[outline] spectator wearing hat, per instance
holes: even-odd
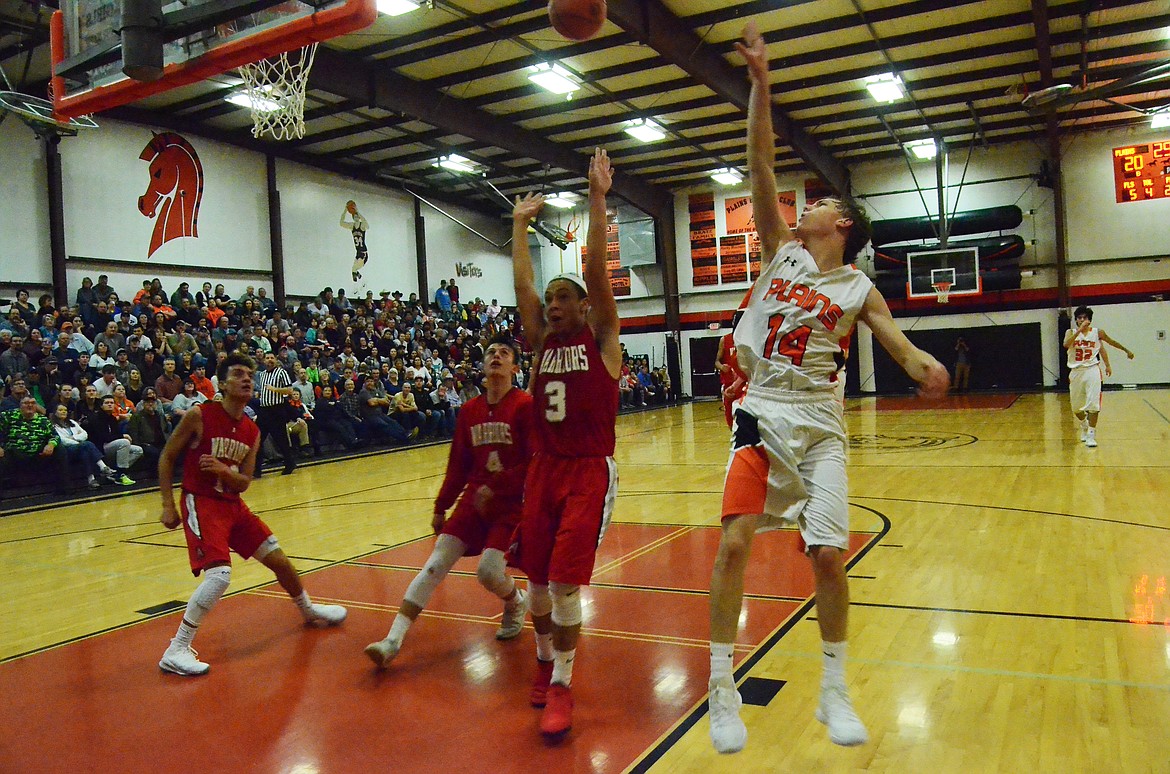
[[[164,338],[165,352],[175,357],[180,357],[185,353],[196,353],[199,349],[194,337],[187,330],[187,324],[184,320],[180,319],[174,323],[174,331]]]

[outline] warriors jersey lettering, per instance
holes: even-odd
[[[182,488],[185,492],[224,499],[239,499],[239,493],[226,490],[217,476],[200,469],[199,460],[204,454],[209,454],[230,467],[233,471],[237,471],[258,438],[259,430],[256,424],[244,414],[238,420],[231,417],[219,402],[208,401],[198,406],[202,419],[202,432],[198,440],[187,449],[183,464]]]
[[[486,395],[479,395],[460,408],[444,481],[435,503],[435,511],[445,511],[453,505],[465,488],[486,485],[491,488],[500,505],[510,504],[518,507],[529,462],[533,453],[533,398],[520,388],[511,388],[496,406],[489,405]]]
[[[831,391],[846,360],[841,340],[848,335],[873,285],[866,275],[850,264],[825,272],[819,271],[814,259],[799,241],[791,241],[781,246],[767,268],[754,285],[744,315],[736,329],[734,338],[739,365],[753,387],[791,391]]]
[[[613,456],[615,447],[615,427],[619,396],[617,379],[609,374],[591,328],[586,324],[578,333],[561,336],[550,333],[546,338],[536,368],[533,391],[541,453],[567,457]]]
[[[1068,349],[1067,364],[1070,369],[1097,367],[1100,363],[1100,357],[1101,343],[1098,329],[1091,327],[1087,333],[1077,332],[1072,344]]]

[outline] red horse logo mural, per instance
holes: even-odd
[[[202,165],[195,150],[186,139],[172,131],[155,135],[141,153],[140,159],[149,162],[150,181],[145,194],[138,199],[138,209],[146,218],[157,218],[148,253],[148,258],[166,242],[183,237],[198,238],[197,222],[204,181]]]

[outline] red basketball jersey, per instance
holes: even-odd
[[[720,376],[721,386],[726,387],[734,383],[737,378],[747,379],[740,369],[734,341],[734,333],[728,333],[722,337],[720,345],[723,349],[724,355],[723,364],[729,366],[730,370],[725,372],[721,371]]]
[[[541,452],[566,457],[612,456],[615,448],[615,428],[619,397],[617,379],[608,373],[591,328],[586,324],[579,332],[561,337],[550,333],[545,339],[533,387]]]
[[[464,405],[459,411],[456,430],[451,447],[444,481],[435,503],[435,511],[447,511],[467,486],[488,485],[501,500],[516,501],[521,500],[528,464],[534,451],[532,396],[518,388],[512,388],[494,407],[488,403],[486,394],[478,396]]]
[[[259,435],[259,429],[251,419],[242,414],[238,420],[231,417],[218,401],[208,401],[198,406],[201,413],[203,428],[199,440],[188,448],[184,460],[182,486],[183,490],[197,495],[231,499],[239,499],[239,493],[224,489],[218,477],[201,470],[199,464],[200,456],[210,454],[237,472]]]

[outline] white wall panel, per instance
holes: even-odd
[[[48,206],[46,190],[46,170],[43,147],[29,127],[10,114],[0,126],[0,168],[3,172],[3,203],[0,207],[0,281],[7,287],[8,283],[51,283],[51,275]],[[60,147],[64,148],[77,139],[64,138]]]

